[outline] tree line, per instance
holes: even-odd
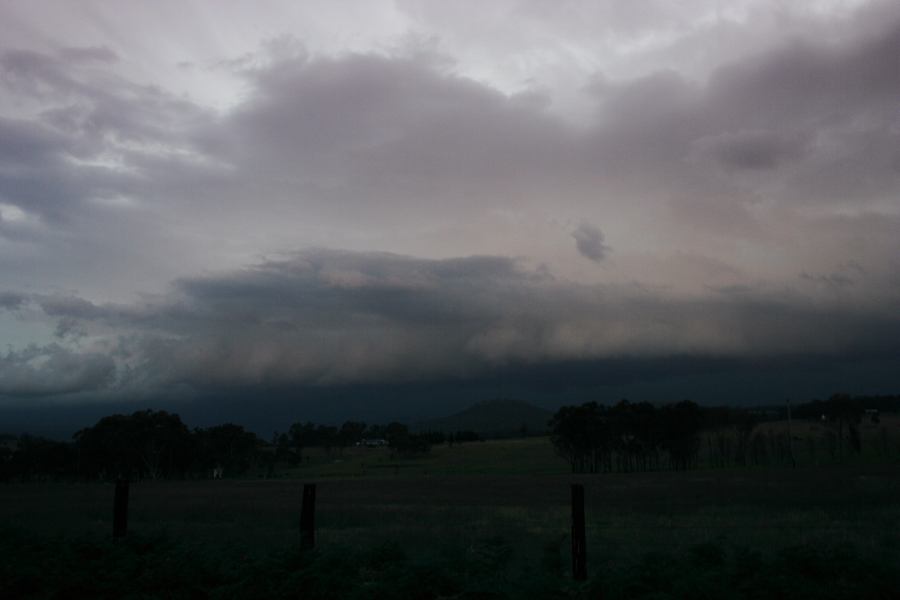
[[[593,401],[577,406],[562,407],[551,420],[551,439],[558,453],[568,460],[574,472],[585,473],[643,471],[660,469],[664,465],[671,469],[684,470],[695,466],[703,417],[700,407],[691,401],[684,401],[659,407],[647,402],[633,403],[623,400],[609,408]]]
[[[863,454],[863,424],[878,432],[869,436],[870,451],[877,457],[889,458],[900,454],[900,443],[889,435],[887,428],[878,426],[881,414],[900,410],[900,396],[853,396],[836,394],[825,400],[816,400],[798,405],[793,410],[793,419],[804,428],[801,435],[783,424],[788,420],[788,405],[747,408],[725,407],[702,407],[688,400],[661,405],[623,400],[609,407],[593,402],[560,408],[550,422],[552,442],[558,454],[567,460],[573,472],[586,473],[649,471],[662,469],[683,470],[695,468],[702,463],[707,467],[775,466],[797,466],[799,460],[814,464],[851,460]],[[780,422],[778,427],[767,426],[774,421]]]
[[[552,443],[574,472],[588,473],[694,469],[699,466],[724,467],[790,465],[854,460],[865,450],[887,460],[900,455],[900,442],[878,423],[881,413],[900,412],[900,396],[851,396],[837,393],[826,400],[817,400],[794,406],[793,417],[807,429],[803,435],[766,424],[787,419],[787,405],[754,408],[702,407],[688,400],[661,405],[623,400],[609,407],[593,402],[560,408],[549,422]],[[207,478],[216,472],[236,476],[254,469],[266,476],[274,476],[276,465],[296,466],[309,460],[308,448],[322,448],[327,456],[340,456],[346,448],[358,444],[385,445],[395,459],[426,454],[433,445],[463,443],[482,439],[472,431],[412,433],[404,423],[370,424],[350,420],[338,426],[299,422],[266,441],[233,422],[206,428],[189,429],[177,414],[146,409],[127,415],[110,415],[75,433],[68,443],[28,435],[0,437],[0,481],[46,479],[108,480],[122,477],[133,479]]]
[[[55,479],[109,480],[124,478],[135,480],[148,479],[175,479],[211,477],[215,474],[242,475],[253,469],[273,477],[277,464],[298,465],[304,461],[306,448],[321,448],[329,455],[340,455],[346,448],[371,440],[387,447],[392,456],[402,458],[428,453],[432,445],[447,443],[451,444],[480,439],[472,432],[457,432],[447,435],[441,432],[412,433],[405,424],[394,422],[384,425],[371,425],[349,420],[338,427],[307,422],[291,424],[287,432],[274,434],[271,441],[264,440],[240,425],[230,423],[204,428],[189,429],[176,414],[164,411],[144,410],[127,415],[117,414],[103,417],[94,425],[77,431],[69,443],[29,435],[0,437],[0,481]]]

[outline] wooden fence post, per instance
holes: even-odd
[[[118,480],[116,483],[114,501],[113,530],[113,538],[118,539],[124,537],[127,532],[128,511],[129,489],[129,482],[126,480]]]
[[[584,511],[584,486],[581,484],[571,484],[571,491],[572,521],[571,531],[572,549],[572,568],[573,578],[578,581],[582,581],[587,580],[586,552],[585,514]]]
[[[301,530],[301,547],[305,549],[313,549],[315,546],[315,514],[316,484],[304,484],[301,512],[300,528]]]

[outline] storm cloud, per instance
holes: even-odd
[[[840,304],[810,308],[804,295],[755,292],[677,299],[644,290],[567,282],[500,256],[429,260],[391,254],[312,250],[229,273],[179,280],[153,302],[131,305],[99,305],[72,297],[34,298],[37,304],[64,327],[82,330],[80,345],[89,344],[90,351],[68,351],[56,344],[7,355],[0,378],[3,393],[12,396],[103,387],[121,394],[167,393],[177,389],[203,389],[265,385],[288,386],[406,383],[440,379],[455,381],[488,376],[494,371],[513,367],[629,359],[656,360],[686,356],[714,359],[754,359],[803,356],[838,357],[884,357],[896,354],[900,323],[895,314],[868,314]],[[60,379],[41,377],[41,386],[32,389],[29,376],[39,377],[51,368]]]
[[[723,9],[699,0],[675,10],[666,3],[573,2],[552,10],[538,2],[496,2],[477,23],[445,3],[412,1],[358,7],[372,26],[359,32],[323,4],[279,5],[266,14],[221,6],[203,21],[159,17],[181,13],[180,5],[160,3],[160,14],[99,8],[80,12],[64,3],[0,8],[0,170],[0,325],[11,342],[0,371],[0,393],[9,398],[102,390],[123,395],[228,386],[305,385],[325,386],[482,377],[496,369],[624,359],[831,357],[896,357],[897,310],[900,306],[900,111],[900,11],[893,2],[731,3]]]
[[[108,356],[99,354],[75,352],[55,344],[42,347],[30,346],[20,351],[9,351],[4,355],[0,353],[0,397],[6,396],[19,397],[56,396],[82,392],[99,391],[109,384],[115,370],[113,360]]]

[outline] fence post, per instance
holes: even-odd
[[[126,480],[117,480],[115,489],[114,504],[113,527],[113,538],[118,539],[124,537],[127,532],[128,511],[129,489],[129,482]]]
[[[572,568],[573,578],[578,581],[583,581],[587,579],[586,553],[585,513],[584,512],[584,486],[581,484],[571,484],[571,491],[572,521],[571,533],[572,545]]]
[[[313,549],[315,546],[315,514],[316,484],[304,484],[303,491],[300,526],[301,532],[301,547],[305,549]]]

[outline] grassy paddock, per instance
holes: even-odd
[[[692,577],[677,585],[738,586],[755,575],[741,571],[748,565],[775,578],[789,575],[779,568],[807,569],[806,577],[839,577],[845,588],[833,582],[819,597],[868,595],[872,573],[896,572],[900,550],[900,465],[880,463],[757,469],[728,469],[579,476],[569,475],[543,439],[477,443],[451,448],[436,448],[429,458],[394,462],[384,449],[348,449],[342,458],[324,455],[295,470],[298,479],[144,482],[132,484],[129,542],[111,544],[112,484],[11,484],[0,487],[0,526],[4,532],[5,579],[12,582],[3,597],[52,595],[68,584],[124,586],[144,572],[162,569],[172,584],[164,596],[191,589],[199,595],[229,593],[260,578],[325,578],[309,597],[325,597],[345,581],[380,598],[401,593],[389,581],[406,581],[411,586],[443,581],[446,585],[420,597],[480,597],[459,595],[474,589],[519,598],[526,589],[590,596],[602,585],[610,597],[636,597],[669,590],[678,578]],[[569,483],[585,483],[590,583],[573,588],[568,579]],[[296,555],[302,482],[318,480],[318,553],[313,557]],[[96,581],[82,581],[75,566],[103,571]],[[25,562],[42,561],[44,570],[30,580]],[[45,588],[40,582],[51,573],[57,574]],[[118,593],[91,588],[96,596]],[[898,597],[900,586],[882,597]],[[538,465],[534,473],[525,474],[527,465]],[[193,565],[179,572],[173,564]]]
[[[304,449],[302,465],[291,468],[278,468],[279,476],[291,478],[416,476],[441,475],[528,475],[565,474],[569,472],[568,463],[554,452],[548,437],[533,437],[529,438],[470,442],[449,446],[445,444],[433,446],[427,454],[408,458],[400,458],[387,448],[348,447],[342,450],[336,449],[327,450],[317,447]]]
[[[298,478],[343,478],[399,476],[470,475],[566,475],[570,470],[567,462],[556,454],[548,437],[470,442],[453,446],[441,445],[433,447],[427,455],[414,458],[397,458],[386,448],[354,448],[337,449],[309,448],[304,450],[302,464],[292,468],[278,468],[279,477]],[[900,416],[884,414],[878,424],[865,419],[859,424],[862,451],[858,454],[850,452],[846,443],[840,456],[835,440],[835,425],[818,421],[795,420],[791,431],[794,455],[799,467],[822,466],[841,464],[865,465],[872,464],[897,464],[900,460]],[[729,441],[731,451],[736,443],[736,433],[732,430],[703,432],[697,459],[700,469],[721,464],[717,459],[723,438]],[[779,435],[786,437],[788,426],[786,421],[760,423],[753,432],[764,442],[765,465],[788,464],[786,452],[780,458],[773,447]]]

